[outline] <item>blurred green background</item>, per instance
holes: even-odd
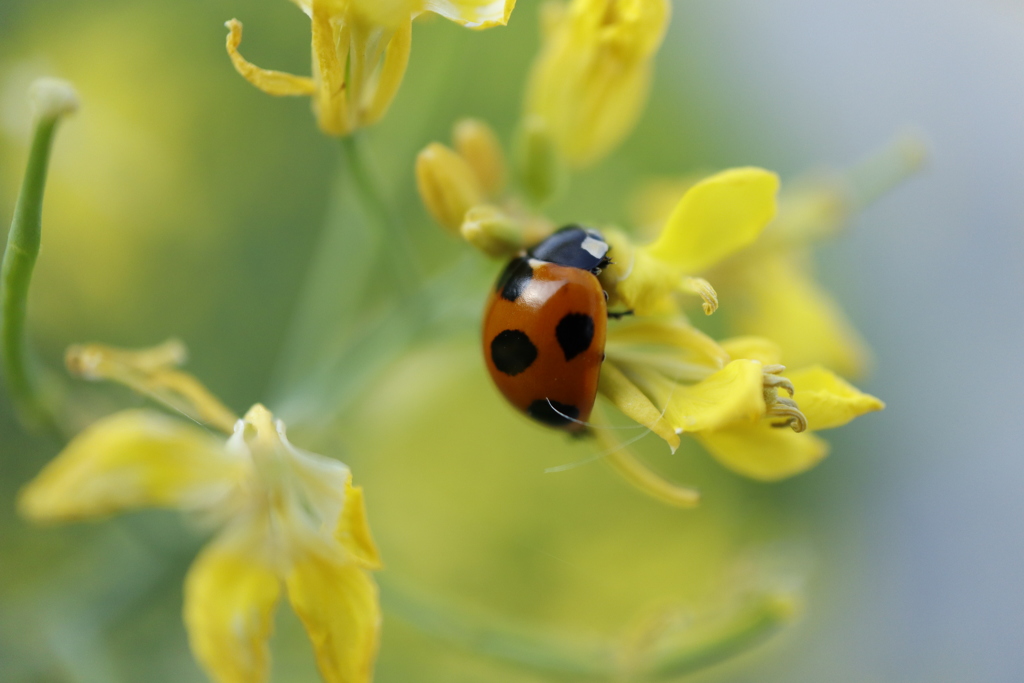
[[[348,402],[332,432],[294,441],[344,459],[367,490],[371,519],[391,580],[485,621],[581,637],[610,638],[655,609],[678,609],[697,630],[734,610],[745,593],[769,587],[806,589],[804,621],[751,654],[700,675],[707,681],[1019,681],[1024,674],[1017,647],[1024,633],[1019,486],[1022,482],[1020,401],[1022,316],[1024,105],[1024,11],[1013,1],[815,3],[807,0],[677,2],[650,105],[636,133],[604,165],[579,177],[553,213],[558,220],[612,223],[625,219],[629,189],[646,177],[754,163],[778,170],[787,178],[819,164],[847,165],[909,123],[927,130],[935,149],[932,169],[871,209],[821,257],[824,276],[876,350],[875,373],[862,387],[889,401],[889,409],[829,435],[834,454],[814,471],[783,484],[761,485],[730,475],[694,446],[670,456],[649,439],[641,450],[662,472],[703,489],[707,502],[694,512],[669,509],[634,493],[598,463],[549,475],[543,468],[583,459],[594,451],[537,427],[510,411],[486,378],[471,325],[382,363]],[[260,66],[308,74],[309,21],[290,2],[184,1],[171,5],[124,0],[50,3],[5,0],[0,9],[0,216],[10,216],[25,161],[30,126],[25,89],[40,74],[73,81],[84,105],[58,134],[44,214],[44,245],[31,298],[31,331],[45,359],[56,368],[66,345],[84,340],[136,347],[179,336],[191,349],[189,368],[238,412],[261,400],[280,410],[280,357],[329,207],[340,164],[338,143],[318,134],[306,99],[270,99],[241,80],[224,54],[225,20],[235,16],[246,24],[242,53]],[[0,681],[200,681],[180,620],[181,580],[205,533],[170,511],[59,528],[31,528],[13,515],[13,496],[56,451],[19,430],[5,395],[0,399]],[[464,256],[464,248],[431,224],[414,193],[413,158],[426,141],[447,140],[453,120],[469,114],[491,121],[507,143],[517,119],[524,75],[537,44],[537,4],[522,0],[509,27],[475,34],[442,20],[419,22],[406,81],[386,120],[368,133],[375,166],[425,262],[438,271]],[[488,659],[388,618],[377,673],[378,681],[541,681],[549,676]],[[282,608],[274,644],[274,681],[317,681],[309,645],[295,619]],[[89,391],[83,421],[137,400],[126,393]],[[449,293],[452,300],[475,311],[497,264],[475,264],[481,289]]]

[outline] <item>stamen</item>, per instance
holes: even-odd
[[[771,374],[765,374],[764,379],[764,384],[765,388],[770,388],[778,390],[780,388],[784,390],[792,397],[794,394],[794,386],[787,378]]]
[[[779,417],[786,418],[781,422],[772,423],[774,427],[791,427],[794,432],[804,432],[807,428],[807,420],[794,401],[784,398],[776,398],[775,403],[769,406],[766,412],[766,416],[771,417]]]
[[[685,277],[681,284],[682,290],[699,296],[703,301],[702,307],[705,315],[712,315],[717,309],[719,304],[717,292],[708,281],[702,278],[692,277]]]
[[[769,418],[784,418],[779,422],[773,422],[772,426],[778,428],[790,427],[795,432],[799,433],[807,430],[807,420],[795,401],[790,398],[779,397],[777,392],[780,388],[787,392],[792,398],[794,394],[794,386],[788,379],[779,375],[786,369],[784,365],[768,365],[763,368],[763,382],[766,411],[765,416]]]

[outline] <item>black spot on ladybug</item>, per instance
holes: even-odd
[[[578,419],[580,413],[576,406],[564,404],[546,399],[532,401],[527,410],[527,414],[538,421],[554,427],[562,427]]]
[[[491,354],[494,365],[501,372],[510,376],[514,376],[526,370],[534,362],[539,352],[526,333],[519,330],[504,330],[491,341]]]
[[[503,298],[509,301],[515,301],[522,293],[532,278],[533,271],[527,258],[519,257],[512,260],[498,278],[495,289],[499,292]]]
[[[589,315],[580,313],[568,313],[557,324],[555,332],[557,340],[564,354],[566,361],[571,360],[588,349],[593,341],[595,329],[594,321]]]

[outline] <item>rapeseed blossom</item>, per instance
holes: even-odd
[[[676,196],[672,209],[663,213],[660,230],[652,242],[639,243],[613,227],[600,229],[609,244],[611,261],[598,276],[614,310],[632,312],[632,318],[610,323],[598,392],[622,413],[654,432],[675,451],[683,435],[692,435],[721,463],[740,474],[760,480],[779,480],[809,469],[827,455],[828,444],[812,432],[844,425],[858,415],[884,408],[883,403],[848,384],[824,367],[813,365],[785,375],[780,346],[772,340],[751,336],[717,342],[693,326],[682,311],[681,298],[697,295],[707,316],[718,310],[719,297],[711,282],[698,276],[751,247],[777,215],[778,176],[763,169],[750,167],[727,170],[690,184]],[[423,201],[438,221],[490,256],[505,259],[538,242],[551,231],[528,231],[526,225],[553,225],[542,219],[515,219],[514,203],[506,200],[504,209],[488,202],[500,199],[482,190],[482,180],[464,155],[435,142],[421,153],[417,167]],[[697,504],[697,492],[666,484],[627,455],[617,454],[611,460],[629,480],[657,497],[683,506]]]
[[[683,194],[664,223],[658,237],[651,244],[637,245],[621,231],[607,230],[605,234],[614,254],[613,263],[602,273],[601,280],[609,294],[611,305],[619,304],[641,316],[677,312],[677,293],[695,294],[701,298],[704,312],[710,315],[718,308],[718,298],[712,284],[696,275],[753,242],[775,215],[779,181],[775,174],[762,169],[750,167],[727,170],[697,182]]]
[[[284,424],[258,403],[239,420],[192,377],[173,367],[183,358],[181,345],[172,343],[141,351],[124,351],[96,345],[71,349],[68,367],[90,379],[106,378],[125,383],[197,420],[230,433],[226,441],[193,424],[150,409],[125,410],[101,419],[74,438],[20,494],[19,511],[36,522],[56,522],[95,518],[143,507],[177,508],[221,529],[195,560],[185,580],[184,617],[192,650],[210,677],[219,683],[257,683],[267,680],[269,665],[268,641],[282,587],[309,635],[322,676],[331,683],[370,681],[379,641],[380,611],[376,585],[369,572],[382,566],[369,529],[361,488],[353,486],[350,470],[338,461],[297,448],[288,441]]]
[[[237,71],[248,81],[268,94],[278,96],[310,96],[319,126],[324,133],[337,136],[347,136],[357,129],[373,124],[385,114],[398,90],[407,68],[411,46],[412,20],[420,14],[434,12],[468,28],[481,29],[507,24],[516,0],[293,0],[311,20],[313,76],[305,77],[260,68],[245,60],[238,51],[242,36],[242,25],[236,18],[228,21],[227,51]]]
[[[628,417],[650,428],[675,451],[682,435],[693,435],[720,463],[744,476],[767,481],[782,479],[810,469],[828,454],[828,444],[813,433],[844,425],[857,416],[884,408],[882,401],[861,392],[822,366],[811,366],[791,372],[778,363],[782,350],[770,340],[754,337],[740,337],[717,342],[682,320],[670,318],[636,319],[610,327],[599,392]]]
[[[921,168],[927,154],[924,145],[916,136],[902,136],[846,170],[808,172],[785,186],[779,195],[778,214],[752,243],[698,272],[713,282],[727,305],[723,311],[726,327],[731,334],[765,336],[777,342],[784,351],[781,361],[791,366],[824,365],[849,378],[864,375],[870,355],[865,342],[833,296],[816,277],[811,251],[819,243],[839,236],[859,210]],[[694,185],[696,178],[679,177],[647,182],[632,200],[632,223],[640,234],[656,235],[675,209],[679,198]]]

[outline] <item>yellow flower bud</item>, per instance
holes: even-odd
[[[479,250],[494,258],[509,258],[524,247],[524,227],[495,205],[473,206],[465,215],[460,231],[464,239]]]
[[[564,172],[555,141],[550,134],[544,118],[529,115],[523,122],[519,134],[517,153],[520,184],[530,201],[537,205],[541,205],[553,199],[563,184]]]
[[[501,145],[492,129],[485,122],[475,119],[463,119],[456,124],[453,131],[453,142],[456,150],[465,160],[474,171],[484,192],[489,196],[495,196],[504,189],[506,181],[506,165]]]
[[[474,206],[483,202],[484,196],[479,181],[467,161],[446,146],[439,143],[431,143],[418,154],[416,165],[416,176],[418,191],[425,206],[437,222],[454,233],[458,233],[461,227],[467,211]]]
[[[612,150],[633,128],[646,103],[652,72],[652,58],[662,42],[670,14],[669,0],[573,0],[568,7],[557,5],[543,13],[544,45],[534,64],[527,90],[526,113],[543,118],[557,147],[570,166],[579,168],[591,165]]]

